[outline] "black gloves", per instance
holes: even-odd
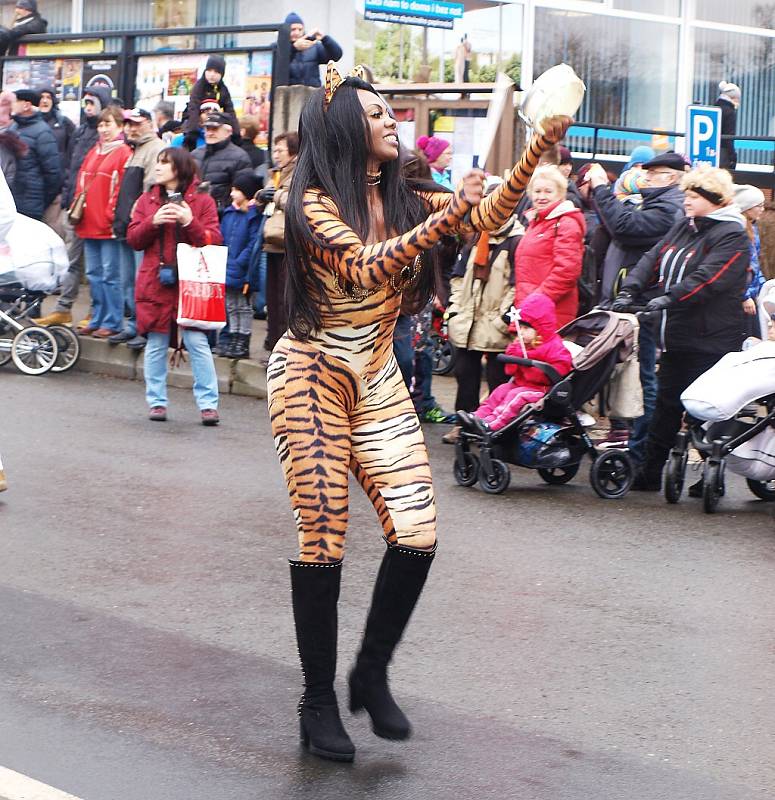
[[[646,312],[657,312],[666,309],[674,304],[673,298],[669,295],[663,295],[649,300],[646,306]]]
[[[266,187],[259,192],[257,196],[258,201],[263,204],[267,204],[273,201],[276,190],[274,187]]]
[[[633,295],[626,291],[621,291],[614,300],[611,306],[611,310],[618,313],[624,313],[628,312],[633,304]]]

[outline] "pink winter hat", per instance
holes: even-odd
[[[429,163],[433,164],[446,149],[450,146],[450,142],[435,136],[421,136],[417,141],[417,148],[421,150],[425,155]]]

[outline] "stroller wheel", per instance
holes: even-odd
[[[74,367],[80,355],[80,340],[76,333],[69,327],[61,325],[48,326],[48,330],[52,332],[56,339],[58,347],[58,356],[56,362],[51,369],[52,372],[64,372],[69,370]]]
[[[439,375],[444,375],[449,373],[454,367],[456,353],[454,345],[436,333],[431,333],[432,347],[432,373]]]
[[[25,328],[17,333],[13,340],[11,347],[11,357],[16,367],[23,373],[29,375],[41,375],[50,370],[56,362],[58,355],[58,347],[56,337],[45,328],[32,326]]]
[[[581,464],[572,464],[567,466],[548,468],[538,468],[537,471],[542,480],[548,484],[555,485],[559,485],[564,484],[572,480],[578,472]]]
[[[603,452],[594,459],[590,472],[590,482],[595,492],[603,499],[617,499],[623,497],[629,490],[632,484],[634,476],[634,469],[632,461],[628,453],[624,451],[609,450]]]
[[[0,367],[11,361],[11,349],[13,338],[15,331],[0,328]]]
[[[460,456],[456,457],[453,466],[453,473],[456,481],[460,486],[469,487],[474,485],[479,478],[480,464],[478,457],[469,451],[462,454],[462,462]]]
[[[724,483],[722,463],[709,459],[704,463],[703,476],[703,508],[706,513],[714,513],[717,509],[719,501],[724,492]]]
[[[686,468],[688,459],[688,451],[679,452],[674,450],[670,454],[666,465],[664,489],[665,498],[668,503],[674,504],[678,503],[681,497],[684,485]]]
[[[752,493],[761,500],[775,502],[775,480],[771,481],[759,481],[748,479],[747,484]]]
[[[480,469],[479,476],[479,483],[481,488],[486,492],[492,494],[500,494],[507,488],[510,482],[511,474],[508,465],[499,459],[491,459],[492,473],[488,474],[485,470]]]

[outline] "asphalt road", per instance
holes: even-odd
[[[734,475],[718,515],[704,516],[696,500],[668,508],[659,496],[633,494],[619,503],[596,498],[583,472],[565,488],[544,486],[533,472],[516,470],[508,493],[495,497],[453,485],[450,449],[438,443],[441,427],[427,425],[440,517],[440,550],[423,597],[392,669],[392,687],[414,723],[416,736],[406,744],[374,738],[364,718],[342,714],[359,751],[353,766],[322,762],[299,751],[295,714],[301,681],[291,622],[287,557],[295,555],[295,535],[263,402],[226,397],[219,429],[199,426],[189,391],[171,390],[170,423],[148,423],[140,384],[77,374],[29,378],[4,369],[0,374],[0,445],[11,488],[0,499],[0,764],[88,800],[228,800],[319,798],[589,800],[731,800],[775,797],[775,695],[772,690],[775,647],[775,527],[772,507],[755,499]],[[340,673],[343,677],[357,645],[382,548],[375,516],[355,486],[340,613]]]

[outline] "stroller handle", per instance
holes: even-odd
[[[553,385],[561,382],[564,378],[554,367],[547,363],[521,357],[502,354],[497,354],[497,360],[503,363],[512,364],[528,367],[536,368],[543,372]]]

